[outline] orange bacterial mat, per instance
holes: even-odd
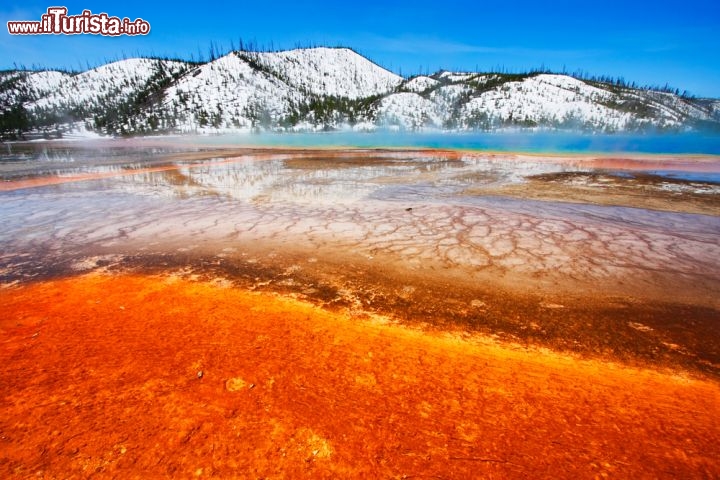
[[[595,360],[579,360],[544,351],[499,345],[481,338],[426,332],[389,323],[380,317],[348,312],[329,312],[291,298],[170,277],[94,274],[1,289],[0,329],[0,475],[4,478],[208,478],[701,478],[720,477],[720,385],[715,381],[631,368]]]

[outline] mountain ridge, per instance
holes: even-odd
[[[720,99],[699,99],[666,91],[634,88],[617,82],[585,80],[562,74],[535,72],[520,74],[439,71],[433,74],[402,78],[347,47],[314,47],[273,52],[235,51],[203,63],[151,58],[134,58],[116,61],[75,74],[52,71],[0,71],[0,137],[5,138],[50,138],[73,134],[96,135],[132,135],[136,134],[245,131],[309,131],[342,129],[371,130],[382,128],[397,130],[437,129],[459,131],[523,127],[614,132],[654,129],[665,130],[720,129]]]

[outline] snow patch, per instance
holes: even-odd
[[[437,80],[426,76],[418,76],[411,79],[404,83],[403,88],[411,92],[417,93],[421,93],[434,87],[441,83]]]

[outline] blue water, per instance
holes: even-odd
[[[638,153],[661,154],[711,154],[720,155],[720,134],[699,133],[637,134],[595,134],[524,131],[486,133],[446,133],[440,132],[424,133],[380,132],[363,133],[357,132],[288,133],[261,133],[192,137],[183,137],[194,143],[302,147],[386,147],[397,148],[402,147],[456,149],[538,153]]]
[[[647,171],[646,173],[660,176],[672,179],[691,181],[697,182],[714,183],[720,184],[720,173],[714,172],[691,172],[672,170],[654,170],[652,171]]]

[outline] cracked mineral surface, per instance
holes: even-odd
[[[720,159],[707,156],[559,156],[438,150],[197,148],[147,140],[85,148],[61,143],[19,145],[0,162],[0,272],[4,343],[1,380],[5,393],[0,432],[9,449],[0,458],[0,468],[18,476],[99,473],[120,475],[120,468],[166,475],[345,476],[410,477],[428,472],[461,479],[474,472],[504,477],[621,475],[718,476],[719,413],[720,335]],[[154,425],[144,433],[103,430],[123,419]],[[214,412],[200,418],[189,382],[195,382]],[[18,420],[30,409],[45,418],[47,429]],[[84,407],[81,424],[50,411]],[[354,425],[334,424],[312,409],[354,419]],[[525,432],[520,424],[533,429],[529,443],[514,443],[507,437]],[[305,360],[282,360],[280,351],[304,350]],[[151,433],[165,427],[179,431],[156,442]],[[200,454],[196,447],[210,438],[219,450]],[[233,428],[260,430],[239,440]],[[157,398],[165,408],[142,413]],[[174,373],[162,374],[163,362],[174,365]],[[397,430],[421,428],[403,437]],[[96,346],[80,344],[88,334]],[[111,361],[114,352],[128,364]]]

